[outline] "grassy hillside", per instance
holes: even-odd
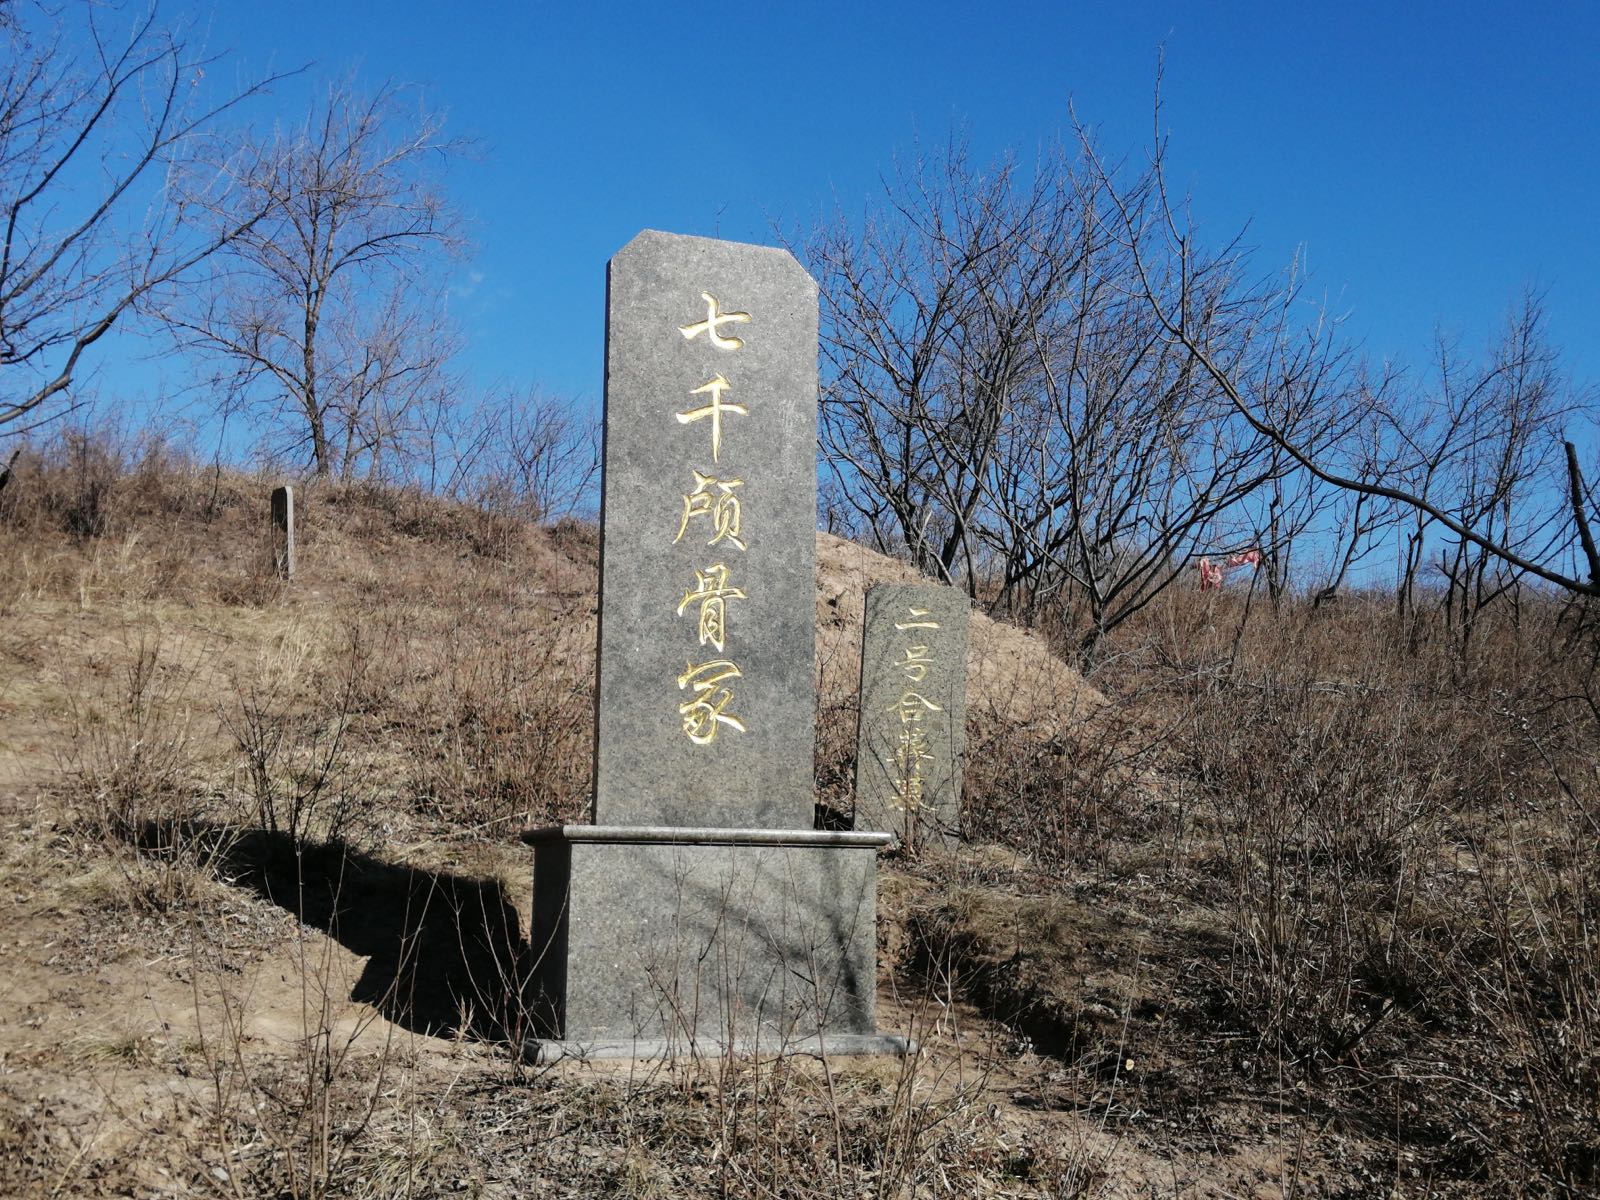
[[[1400,622],[1381,595],[1323,607],[1175,588],[1112,640],[1089,679],[1050,652],[1074,631],[974,625],[963,846],[955,854],[885,859],[880,880],[880,1027],[920,1037],[925,1051],[910,1061],[764,1061],[527,1068],[510,1049],[526,1028],[515,985],[526,970],[531,856],[515,837],[526,824],[583,818],[588,787],[597,543],[591,527],[549,527],[413,494],[317,484],[300,496],[300,576],[284,586],[263,571],[267,480],[82,444],[23,459],[0,511],[0,1195],[1441,1196],[1600,1195],[1600,697],[1597,614],[1533,596],[1487,608],[1469,631],[1428,610]],[[849,796],[862,587],[905,566],[819,535],[817,800],[835,806]]]

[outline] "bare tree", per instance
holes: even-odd
[[[1338,599],[1353,570],[1371,556],[1406,519],[1406,512],[1392,500],[1357,491],[1347,491],[1330,487],[1307,472],[1301,472],[1311,488],[1328,501],[1329,520],[1321,531],[1329,548],[1326,571],[1311,598],[1314,610]],[[1382,478],[1391,460],[1384,435],[1385,425],[1380,416],[1388,407],[1381,399],[1394,385],[1393,375],[1387,373],[1376,382],[1358,381],[1357,421],[1347,433],[1347,443],[1357,451],[1349,458],[1358,477],[1370,481]]]
[[[473,424],[485,435],[485,442],[462,490],[480,506],[545,522],[571,516],[594,516],[599,468],[599,426],[593,414],[581,413],[574,404],[531,387],[485,396],[478,404]]]
[[[1466,380],[1470,403],[1450,397],[1451,410],[1463,413],[1443,501],[1449,514],[1484,540],[1477,542],[1462,534],[1446,534],[1438,551],[1437,566],[1446,584],[1444,601],[1447,623],[1464,657],[1481,612],[1503,596],[1516,600],[1525,572],[1484,545],[1487,541],[1537,560],[1547,558],[1563,544],[1570,546],[1575,532],[1562,497],[1562,472],[1566,465],[1559,442],[1564,423],[1574,415],[1554,352],[1544,337],[1542,304],[1531,292],[1510,315],[1485,364]]]
[[[373,295],[368,306],[341,306],[332,323],[320,330],[324,347],[330,349],[333,368],[322,373],[329,396],[325,419],[326,434],[338,444],[339,473],[346,481],[359,477],[390,483],[410,478],[420,458],[429,452],[431,414],[453,405],[462,385],[450,366],[461,340],[447,319],[444,299],[439,290],[419,292],[409,280],[394,280],[387,296]]]
[[[440,254],[458,246],[454,218],[437,185],[437,171],[453,149],[435,116],[406,104],[405,92],[389,84],[364,97],[349,79],[332,85],[303,124],[270,140],[238,185],[245,205],[268,213],[228,246],[227,267],[203,293],[171,297],[165,315],[185,343],[219,362],[231,403],[275,420],[318,475],[381,473],[385,460],[405,451],[402,434],[416,424],[419,406],[446,402],[453,391],[443,372],[455,343],[444,317],[443,292],[430,272]],[[232,207],[213,210],[223,226],[232,221]]]
[[[1167,192],[1158,100],[1153,193],[1119,188],[1115,170],[1089,148],[1085,160],[1114,198],[1117,222],[1132,252],[1140,298],[1169,337],[1182,345],[1240,418],[1281,449],[1296,466],[1324,485],[1394,506],[1411,515],[1402,568],[1402,606],[1411,603],[1410,590],[1432,539],[1444,538],[1455,548],[1439,563],[1457,600],[1470,591],[1474,605],[1520,576],[1536,578],[1577,595],[1600,596],[1600,556],[1591,532],[1593,503],[1575,450],[1565,454],[1566,488],[1555,486],[1544,473],[1561,460],[1554,447],[1565,441],[1564,419],[1585,405],[1554,398],[1562,386],[1537,338],[1538,322],[1525,305],[1490,370],[1425,402],[1433,409],[1375,413],[1391,449],[1374,459],[1364,437],[1343,436],[1323,423],[1298,429],[1266,376],[1243,369],[1227,349],[1214,344],[1197,315],[1205,308],[1193,285],[1217,259],[1202,248],[1192,223]],[[1371,428],[1360,412],[1353,412],[1344,432]],[[1174,270],[1183,282],[1176,291],[1166,284]],[[1155,195],[1154,224],[1147,197]]]
[[[805,251],[822,284],[825,379],[821,437],[833,494],[850,504],[881,546],[905,551],[919,567],[1027,618],[1048,607],[1076,614],[1083,655],[1179,577],[1194,555],[1235,542],[1255,543],[1273,524],[1285,538],[1308,520],[1303,469],[1271,439],[1239,417],[1227,396],[1143,298],[1145,288],[1186,312],[1190,337],[1271,395],[1274,413],[1297,434],[1320,444],[1346,421],[1346,364],[1325,324],[1296,330],[1297,280],[1249,283],[1237,244],[1202,260],[1163,253],[1159,177],[1151,172],[1126,180],[1102,165],[1086,141],[1074,155],[1056,147],[1027,172],[1008,160],[982,172],[971,167],[959,145],[901,175],[859,228],[841,220],[818,229]],[[1279,509],[1260,498],[1275,487]]]
[[[197,264],[246,235],[265,211],[259,198],[233,197],[228,220],[201,224],[192,220],[194,204],[220,205],[229,177],[203,168],[216,162],[217,143],[198,155],[199,136],[215,127],[223,114],[266,88],[273,79],[215,96],[203,81],[211,60],[195,55],[150,6],[128,27],[118,24],[118,10],[95,4],[60,7],[10,5],[0,28],[0,282],[0,427],[32,425],[58,414],[90,350],[162,286],[190,277]],[[179,198],[171,185],[184,179],[189,199]]]
[[[994,514],[1030,552],[1021,577],[1030,589],[1055,592],[1083,610],[1079,650],[1090,655],[1101,637],[1147,605],[1202,552],[1250,546],[1283,552],[1315,508],[1285,455],[1237,417],[1188,352],[1137,301],[1137,253],[1151,237],[1148,227],[1119,228],[1107,206],[1153,203],[1149,177],[1132,180],[1116,198],[1107,179],[1082,170],[1090,149],[1084,145],[1075,164],[1081,194],[1092,197],[1095,227],[1118,231],[1081,260],[1070,303],[1057,309],[1048,345],[1041,345],[1043,414],[1030,435],[1024,504],[1009,478],[994,489]],[[1310,437],[1323,438],[1341,422],[1342,361],[1325,329],[1291,336],[1284,320],[1296,291],[1294,278],[1246,286],[1238,246],[1229,246],[1189,276],[1168,268],[1151,282],[1171,292],[1183,290],[1208,343],[1270,389],[1285,420]]]
[[[922,570],[976,591],[974,521],[984,495],[985,475],[1001,450],[1001,436],[1019,392],[1038,377],[1037,354],[1030,330],[1054,302],[1064,274],[1071,270],[1073,204],[1055,173],[1041,169],[1025,180],[1014,162],[999,162],[986,172],[970,167],[962,144],[954,140],[941,157],[917,161],[886,189],[884,206],[870,215],[859,235],[843,217],[816,230],[804,252],[820,281],[823,298],[825,386],[822,417],[823,457],[835,476],[833,493],[853,507],[882,549],[905,551]]]

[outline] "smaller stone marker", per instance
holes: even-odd
[[[271,515],[270,528],[272,569],[277,576],[284,580],[292,579],[295,569],[295,533],[293,488],[288,486],[281,486],[274,489],[271,495]]]
[[[867,590],[857,746],[855,829],[895,833],[908,847],[952,844],[959,827],[964,732],[969,603],[965,594],[946,586],[881,584]]]

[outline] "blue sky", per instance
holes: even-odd
[[[459,265],[454,314],[469,338],[466,367],[476,382],[537,383],[555,393],[598,400],[601,384],[605,260],[643,227],[772,243],[776,226],[797,231],[834,206],[858,213],[895,157],[964,123],[979,161],[1012,147],[1025,156],[1066,129],[1070,102],[1112,153],[1141,153],[1148,144],[1157,53],[1165,46],[1164,110],[1176,179],[1194,193],[1196,213],[1219,242],[1248,222],[1260,269],[1276,269],[1303,248],[1314,286],[1370,354],[1421,364],[1436,325],[1479,345],[1527,283],[1545,288],[1553,335],[1579,379],[1600,380],[1600,85],[1600,6],[1589,4],[874,3],[439,3],[267,0],[177,7],[243,75],[314,61],[322,77],[356,66],[363,78],[421,84],[454,133],[477,139],[477,154],[452,166],[447,187],[468,216],[475,253]],[[279,90],[291,113],[304,80]]]

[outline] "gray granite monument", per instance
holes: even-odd
[[[608,824],[808,828],[813,812],[816,470],[817,296],[815,284],[791,256],[780,250],[645,232],[615,257],[609,268],[595,821]]]
[[[866,593],[857,749],[854,829],[892,832],[908,847],[953,845],[959,826],[964,734],[969,602],[957,589],[938,585],[878,584]]]
[[[875,852],[891,839],[880,832],[813,831],[817,286],[792,257],[781,250],[645,231],[609,263],[594,824],[533,829],[523,836],[535,850],[532,998],[543,1036],[531,1049],[539,1057],[823,1049],[832,1053],[904,1052],[905,1040],[875,1033]]]
[[[283,580],[291,580],[295,571],[295,522],[293,489],[289,486],[279,486],[272,491],[270,499],[270,520],[269,525],[270,551],[272,571]]]

